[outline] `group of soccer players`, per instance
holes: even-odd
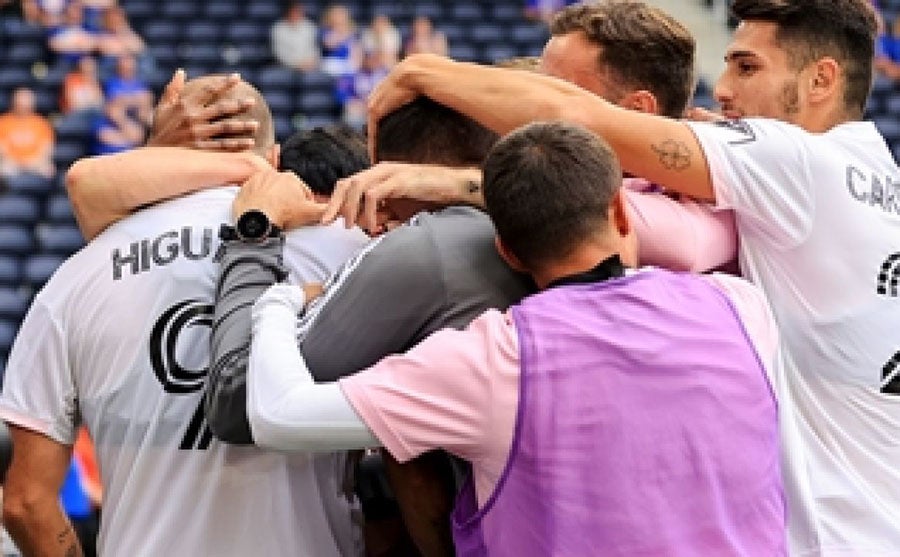
[[[233,77],[173,78],[158,108],[152,145],[127,154],[78,161],[68,174],[70,197],[89,245],[64,264],[33,302],[8,362],[0,415],[11,427],[15,450],[4,491],[4,523],[26,555],[76,555],[81,550],[56,500],[78,424],[85,422],[96,444],[106,496],[98,548],[106,555],[337,555],[398,552],[380,513],[364,497],[365,541],[347,451],[383,446],[385,468],[414,551],[426,555],[718,555],[875,556],[900,554],[900,445],[894,440],[900,375],[900,171],[875,127],[862,119],[872,80],[876,19],[867,0],[734,0],[739,25],[715,90],[721,115],[690,112],[695,42],[677,20],[636,0],[601,0],[561,10],[536,69],[492,68],[421,54],[402,61],[370,98],[369,151],[374,166],[367,169],[352,137],[326,133],[305,152],[295,144],[281,156],[264,101],[253,87]],[[278,173],[288,158],[305,168]],[[312,187],[312,176],[328,176],[326,187]]]

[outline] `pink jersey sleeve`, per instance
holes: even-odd
[[[499,477],[507,457],[512,438],[518,401],[519,356],[514,326],[505,314],[492,309],[476,319],[465,331],[443,330],[432,335],[405,354],[386,358],[367,370],[340,380],[340,386],[358,414],[381,442],[399,461],[406,461],[432,449],[441,448],[471,462],[486,475],[481,478],[488,481]]]
[[[730,263],[737,257],[737,235],[732,211],[716,210],[709,205],[686,199],[676,200],[662,193],[650,191],[640,191],[626,187],[624,191],[630,217],[638,239],[641,266],[654,266],[676,271],[705,272]]]

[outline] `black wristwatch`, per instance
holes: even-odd
[[[235,227],[224,225],[220,231],[220,236],[224,240],[229,240],[236,239],[249,242],[260,242],[269,238],[276,238],[280,237],[282,231],[279,227],[273,224],[265,213],[256,209],[252,209],[243,213],[238,219]]]

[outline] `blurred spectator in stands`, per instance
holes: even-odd
[[[347,7],[339,4],[328,6],[323,17],[321,37],[322,51],[322,59],[321,70],[333,76],[353,75],[360,66],[361,58],[360,48],[355,31],[355,24]]]
[[[59,55],[60,61],[74,66],[82,56],[92,54],[98,47],[98,37],[86,29],[83,24],[83,7],[80,2],[74,1],[66,6],[62,25],[52,30],[49,36],[49,46],[51,50]]]
[[[119,7],[112,7],[106,11],[103,17],[103,25],[98,37],[98,49],[103,56],[117,58],[128,55],[137,56],[145,51],[145,43],[141,38],[131,27],[124,10]]]
[[[362,66],[355,74],[341,77],[337,81],[337,97],[343,108],[343,119],[346,124],[356,130],[361,130],[366,122],[366,108],[369,95],[374,89],[390,72],[390,67],[385,64],[383,54],[376,51],[367,51],[364,56]]]
[[[315,23],[306,17],[303,5],[298,2],[290,2],[283,18],[276,22],[271,29],[271,46],[274,57],[284,66],[304,71],[314,70],[318,65],[320,56],[318,41],[318,30]]]
[[[886,23],[879,12],[878,19],[878,38],[876,43],[875,66],[876,70],[881,74],[893,80],[900,80],[900,17],[897,17],[892,23],[892,32],[888,34]]]
[[[428,17],[420,16],[414,20],[409,38],[407,40],[404,49],[404,53],[406,56],[419,53],[431,53],[446,56],[448,47],[446,37],[442,32],[434,29],[431,21]]]
[[[402,44],[400,33],[387,16],[383,15],[376,15],[369,27],[364,30],[361,41],[363,49],[367,54],[375,53],[381,56],[381,64],[389,68],[398,63]]]
[[[62,25],[64,21],[64,15],[68,0],[23,0],[22,5],[23,14],[30,23],[39,23],[49,28],[56,28]]]
[[[527,0],[525,4],[525,16],[532,20],[549,22],[557,11],[568,5],[576,3],[578,0]]]
[[[84,10],[84,25],[87,30],[97,33],[102,32],[105,26],[104,20],[107,12],[111,9],[117,7],[117,0],[78,0],[82,3]]]
[[[100,155],[116,153],[132,149],[143,143],[146,132],[145,127],[140,123],[136,121],[129,115],[127,105],[123,97],[107,100],[104,109],[104,113],[96,120],[94,128],[94,154]]]
[[[77,67],[66,75],[63,84],[60,105],[63,112],[67,114],[78,112],[102,111],[104,99],[104,95],[99,82],[97,71],[97,64],[93,57],[83,57],[79,62]]]
[[[55,172],[52,156],[54,143],[54,131],[48,120],[35,112],[35,97],[33,91],[21,86],[13,92],[10,111],[0,116],[0,174],[8,178],[27,173],[36,174],[50,179]]]
[[[116,74],[105,83],[104,92],[107,101],[118,101],[124,104],[126,111],[130,117],[147,126],[152,122],[153,95],[147,84],[138,77],[135,58],[129,54],[118,58]]]

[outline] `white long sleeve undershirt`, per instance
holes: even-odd
[[[382,445],[355,411],[337,383],[315,384],[296,340],[297,315],[303,310],[305,299],[302,289],[292,285],[275,284],[262,295],[252,309],[252,339],[248,370],[247,407],[249,423],[256,444],[262,447],[286,451],[328,451],[358,449]]]

